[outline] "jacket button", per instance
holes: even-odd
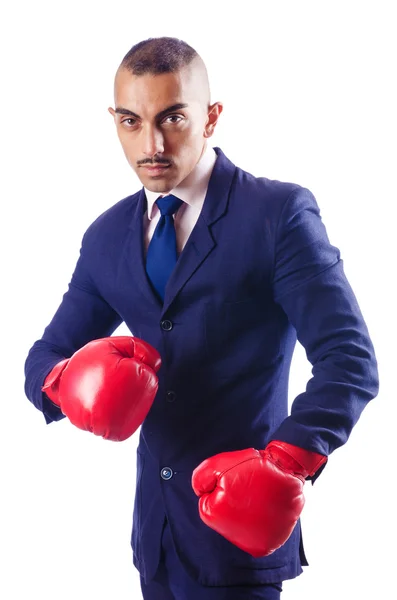
[[[174,391],[170,390],[168,392],[167,390],[166,397],[168,402],[174,402],[176,398],[176,393]]]
[[[161,476],[163,480],[167,480],[171,479],[173,475],[173,471],[172,469],[168,467],[165,467],[161,469]]]
[[[173,328],[173,324],[171,320],[165,319],[166,320],[162,320],[160,323],[161,328],[165,331],[169,331]]]

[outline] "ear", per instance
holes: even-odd
[[[220,115],[223,110],[223,105],[221,102],[217,102],[209,107],[208,112],[207,120],[204,131],[204,137],[211,137],[213,134]]]
[[[111,107],[108,108],[109,113],[114,117],[112,118],[115,118],[116,114],[115,110]]]

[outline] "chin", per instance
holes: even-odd
[[[178,178],[175,177],[169,178],[162,176],[153,177],[146,179],[145,177],[145,181],[141,180],[142,184],[149,190],[155,192],[161,192],[159,193],[167,192],[173,189],[178,183]]]
[[[141,181],[144,186],[144,187],[153,192],[160,193],[166,193],[170,191],[175,186],[163,180],[154,181],[152,180],[150,181],[145,182]]]

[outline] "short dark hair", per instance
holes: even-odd
[[[192,47],[185,42],[177,38],[169,37],[160,37],[158,38],[150,38],[136,44],[130,49],[121,62],[120,67],[126,69],[136,75],[169,73],[178,71],[182,68],[190,64],[198,54]]]

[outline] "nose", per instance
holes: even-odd
[[[144,155],[151,158],[157,154],[162,154],[164,151],[164,138],[162,132],[156,127],[150,125],[142,129],[142,134],[143,138],[142,140],[143,146],[142,150]]]

